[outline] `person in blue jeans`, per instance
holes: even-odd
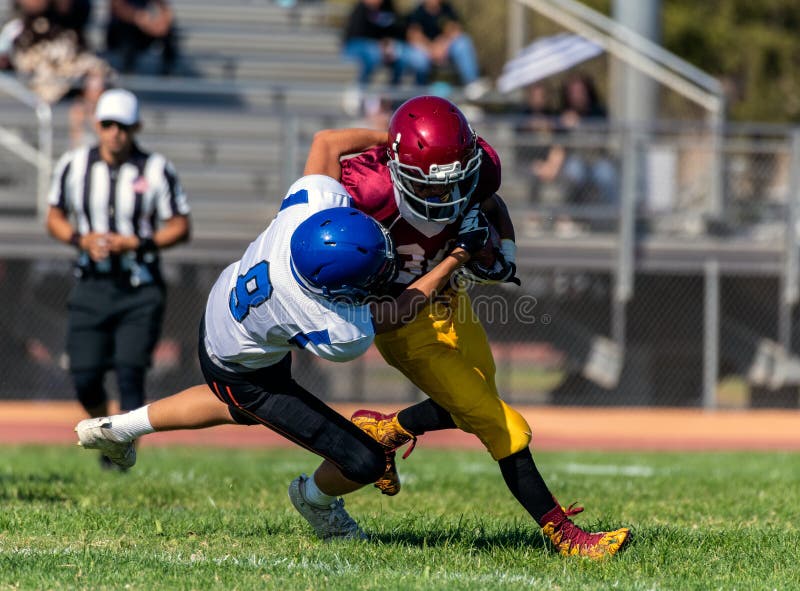
[[[353,8],[344,31],[342,53],[345,58],[358,62],[360,67],[358,82],[361,86],[369,85],[376,70],[384,64],[391,69],[390,84],[395,85],[399,84],[406,70],[414,73],[418,84],[425,83],[428,69],[422,52],[405,42],[405,24],[395,9],[392,0],[359,0]]]
[[[407,40],[416,51],[409,56],[411,66],[424,73],[423,79],[426,84],[433,66],[452,63],[458,74],[466,96],[470,99],[480,98],[488,89],[487,83],[479,77],[479,66],[475,48],[470,36],[465,33],[461,25],[460,17],[450,2],[443,0],[422,0],[418,5],[407,17]]]

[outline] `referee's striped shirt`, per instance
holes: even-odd
[[[136,235],[141,239],[151,238],[157,229],[159,221],[165,221],[177,215],[188,215],[190,207],[172,164],[158,153],[145,153],[134,143],[129,159],[117,168],[113,168],[101,159],[98,147],[86,147],[67,152],[58,162],[48,198],[49,205],[62,210],[71,220],[76,230],[82,235],[92,232],[104,233],[111,232],[123,235]]]

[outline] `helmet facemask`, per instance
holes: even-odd
[[[396,150],[390,150],[390,158],[388,165],[393,183],[399,189],[401,197],[405,200],[411,212],[421,219],[432,222],[450,223],[456,220],[466,208],[478,182],[482,152],[478,147],[465,160],[444,164],[432,164],[426,173],[420,167],[401,163]]]

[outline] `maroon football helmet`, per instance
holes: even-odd
[[[467,206],[471,195],[477,185],[481,160],[481,151],[477,146],[476,136],[462,112],[451,102],[443,98],[434,96],[419,96],[406,101],[394,113],[389,124],[389,167],[392,180],[400,195],[416,216],[428,221],[447,223],[455,221]]]

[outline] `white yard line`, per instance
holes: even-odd
[[[561,466],[561,470],[572,474],[589,475],[617,475],[637,477],[651,477],[656,474],[656,470],[652,466],[638,465],[591,464],[568,463]]]

